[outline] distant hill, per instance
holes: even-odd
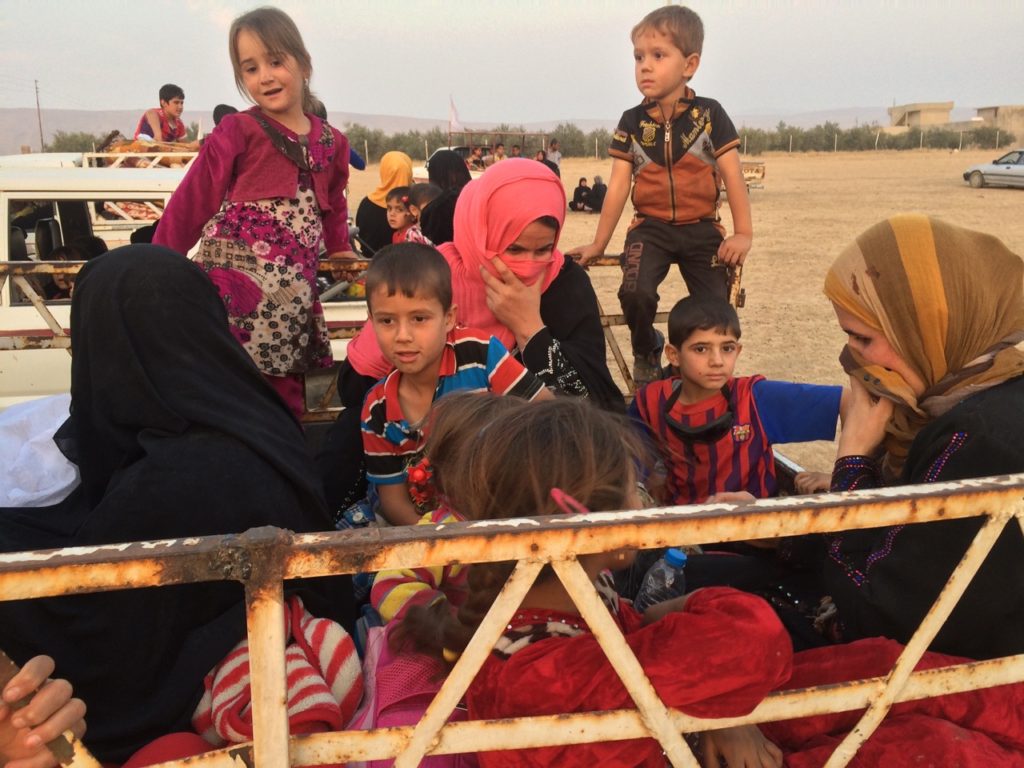
[[[796,127],[807,128],[829,121],[837,123],[844,128],[876,122],[882,125],[888,124],[888,115],[884,107],[861,107],[789,114],[733,114],[736,127],[772,129],[781,121]],[[127,135],[132,134],[142,111],[100,111],[45,109],[41,113],[44,138],[48,143],[56,131],[104,134],[116,129]],[[39,126],[35,110],[28,108],[0,108],[0,154],[16,154],[24,144],[35,152],[39,151]],[[357,123],[389,134],[417,130],[426,132],[436,127],[447,129],[447,118],[423,118],[338,112],[331,112],[329,116],[332,123],[340,127],[350,123]],[[528,131],[550,131],[560,123],[571,122],[586,133],[598,128],[613,129],[618,117],[603,119],[576,118],[526,123],[522,126]],[[184,116],[187,121],[200,123],[203,130],[207,132],[213,128],[212,111],[187,110]],[[973,114],[971,110],[954,109],[952,119],[967,119]],[[502,121],[488,124],[480,123],[466,124],[466,128],[488,129]]]

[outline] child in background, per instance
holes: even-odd
[[[185,96],[182,88],[174,84],[164,84],[159,91],[159,108],[148,109],[140,119],[133,138],[155,142],[173,143],[183,141],[187,132],[186,127],[181,118]]]
[[[228,36],[237,87],[257,105],[245,112],[226,116],[208,138],[170,202],[152,241],[184,254],[202,237],[195,259],[218,288],[227,309],[232,332],[298,418],[304,411],[303,374],[310,369],[332,365],[330,343],[315,283],[321,241],[331,256],[350,256],[345,195],[349,151],[347,138],[313,114],[313,96],[308,86],[312,61],[292,20],[280,10],[264,6],[234,19]]]
[[[643,448],[622,420],[575,399],[564,398],[499,414],[486,429],[497,438],[475,440],[454,473],[442,479],[446,489],[458,489],[450,504],[470,520],[559,514],[564,511],[555,488],[595,511],[639,508],[636,468]],[[750,711],[768,692],[788,679],[792,653],[785,633],[766,602],[730,589],[712,587],[689,597],[682,608],[647,626],[632,606],[607,590],[598,590],[650,679],[667,704],[691,714],[708,717],[736,716]],[[470,720],[632,708],[632,700],[560,582],[545,570],[534,584],[466,694]],[[476,564],[469,567],[469,595],[456,613],[435,603],[408,608],[398,634],[419,651],[453,664],[508,578],[512,562]],[[652,738],[478,754],[481,766],[664,766],[661,748]],[[781,754],[752,726],[728,731],[748,735],[747,752],[729,752],[729,765],[781,766]],[[592,581],[605,569],[628,566],[633,553],[622,550],[578,557]],[[721,731],[710,738],[724,739]]]
[[[772,444],[833,439],[846,402],[844,387],[769,381],[759,376],[733,378],[735,366],[742,347],[738,313],[725,299],[686,297],[673,306],[668,319],[669,342],[665,350],[669,363],[680,371],[678,376],[656,381],[638,389],[629,413],[649,430],[668,469],[665,489],[649,489],[661,502],[674,505],[701,503],[715,493],[746,491],[758,498],[774,496],[777,490]]]
[[[408,200],[409,186],[398,186],[388,192],[385,199],[388,225],[394,230],[392,237],[392,244],[404,242],[407,231],[418,221],[408,208]]]
[[[636,83],[645,101],[622,114],[608,153],[614,158],[612,172],[593,243],[570,251],[584,265],[604,252],[621,216],[631,184],[635,216],[625,240],[622,284],[618,296],[630,330],[634,364],[633,377],[638,387],[660,377],[663,336],[652,327],[659,300],[657,289],[673,263],[679,267],[691,295],[727,298],[728,274],[725,266],[742,264],[751,246],[752,228],[750,205],[739,156],[739,137],[730,119],[717,101],[697,96],[688,84],[700,64],[704,28],[698,15],[684,6],[669,5],[649,13],[630,32],[634,48]],[[735,233],[727,239],[719,217],[720,187],[724,180]]]
[[[453,393],[438,401],[432,410],[430,434],[425,443],[424,459],[409,470],[410,486],[428,491],[427,506],[436,508],[420,517],[418,525],[433,525],[466,520],[452,505],[458,501],[458,485],[446,486],[445,477],[456,477],[469,460],[479,440],[484,438],[491,422],[503,413],[525,407],[525,402],[519,398],[494,396],[488,393]],[[466,597],[466,569],[461,564],[377,572],[371,593],[371,603],[385,623],[401,619],[412,605],[446,607],[450,610],[458,609]]]
[[[417,220],[416,228],[423,237],[422,243],[430,245],[436,245],[423,229],[424,216],[428,208],[433,202],[441,197],[444,193],[441,187],[431,182],[414,184],[410,187],[408,205],[410,210],[415,216]]]
[[[410,205],[410,187],[397,187],[389,192],[386,198],[388,224],[395,231],[392,237],[392,244],[411,242],[432,245],[424,236],[418,224],[418,214],[413,211]]]
[[[368,481],[376,486],[381,516],[391,525],[416,524],[422,515],[410,495],[407,479],[407,466],[418,461],[428,429],[427,417],[435,400],[450,392],[465,390],[512,395],[529,400],[553,398],[541,381],[516,360],[496,337],[471,328],[455,328],[455,308],[452,303],[451,270],[442,255],[432,247],[411,243],[388,246],[377,253],[365,275],[368,311],[379,349],[395,369],[370,389],[362,405],[361,426]]]

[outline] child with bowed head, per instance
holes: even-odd
[[[345,190],[348,177],[349,146],[346,137],[315,115],[309,80],[312,74],[312,60],[292,19],[280,10],[264,6],[236,18],[229,29],[229,48],[238,89],[256,105],[245,112],[225,116],[205,144],[169,203],[152,242],[186,254],[200,240],[195,259],[217,287],[228,310],[232,333],[298,418],[304,411],[303,375],[308,369],[331,366],[332,353],[316,286],[316,275],[321,242],[330,255],[350,255]]]

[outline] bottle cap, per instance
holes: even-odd
[[[684,566],[687,560],[687,556],[685,552],[677,548],[670,548],[666,551],[665,558],[665,562],[672,567],[679,568]]]

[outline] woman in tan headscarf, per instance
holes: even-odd
[[[851,409],[844,425],[832,481],[832,490],[849,490],[1024,472],[1024,354],[1015,346],[1024,339],[1024,263],[997,238],[920,215],[900,215],[870,227],[836,259],[827,276],[824,289],[849,340],[840,359],[851,380]],[[825,567],[826,584],[837,606],[842,639],[884,635],[906,643],[982,524],[977,518],[842,533],[831,538]],[[1024,652],[1024,539],[1019,525],[1009,525],[931,647],[937,650],[977,658]]]
[[[359,230],[359,239],[374,252],[391,243],[393,231],[387,221],[386,206],[386,196],[392,189],[412,185],[412,160],[406,153],[399,151],[389,151],[382,156],[380,166],[380,185],[361,201],[354,220]]]

